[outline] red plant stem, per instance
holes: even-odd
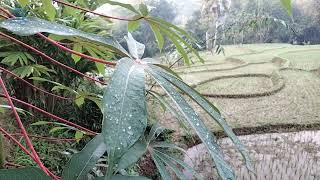
[[[28,155],[35,161],[36,161],[34,157],[26,148],[26,147],[23,146],[16,138],[11,135],[6,131],[2,128],[0,126],[0,130],[1,132],[4,136],[5,137],[6,137],[11,140],[18,145],[21,149],[23,151]]]
[[[0,7],[0,10],[5,13],[8,17],[14,17],[14,15],[13,15],[7,10],[2,7]]]
[[[81,139],[67,138],[60,138],[48,137],[33,135],[29,135],[29,137],[34,138],[41,139],[49,141],[66,141],[64,142],[72,141],[76,141]],[[20,133],[15,133],[10,135],[14,136],[22,136],[22,134]]]
[[[40,33],[37,33],[37,35],[49,42],[55,46],[61,49],[71,53],[77,55],[81,57],[92,61],[97,62],[108,65],[116,65],[116,62],[107,61],[102,59],[91,57],[93,56],[89,56],[70,49],[49,38]]]
[[[89,135],[94,135],[99,134],[95,132],[81,126],[71,122],[62,118],[45,111],[46,110],[44,110],[33,105],[18,99],[11,97],[10,97],[13,101],[17,102],[27,107],[34,109],[34,110],[43,114],[50,118],[57,120],[59,122],[61,122],[76,128],[85,132]],[[5,97],[5,95],[0,93],[0,97]]]
[[[145,17],[141,17],[134,19],[130,19],[119,17],[115,17],[106,15],[92,11],[88,9],[77,6],[60,0],[52,0],[56,2],[64,5],[67,6],[77,9],[81,10],[85,12],[91,13],[99,16],[111,19],[126,21],[136,21],[144,18]]]
[[[49,92],[40,88],[35,86],[22,78],[21,78],[17,75],[10,71],[4,68],[0,67],[0,71],[1,70],[6,73],[11,75],[25,83],[34,89],[35,89],[44,93],[55,97],[60,99],[67,100],[72,100],[75,98],[70,98],[57,95]]]
[[[0,17],[7,19],[10,18],[2,14],[0,14]]]
[[[4,33],[0,32],[0,36],[2,36],[8,39],[9,39],[15,43],[20,45],[26,48],[31,50],[40,55],[49,61],[73,72],[77,74],[86,78],[104,85],[106,85],[106,83],[95,79],[84,74],[79,71],[76,70],[64,64],[63,64],[47,55],[33,47],[19,40]]]
[[[7,162],[6,161],[5,166],[11,166],[21,168],[19,167],[24,167],[24,166],[17,164],[9,162]]]
[[[85,58],[92,61],[97,62],[104,64],[111,65],[116,65],[116,62],[112,62],[101,59],[86,55],[70,49],[64,46],[60,43],[53,40],[47,37],[40,33],[37,33],[37,35],[49,42],[55,46],[61,49],[71,53],[79,56],[83,58]],[[10,13],[11,12],[5,11],[8,14],[10,14],[10,17],[15,17],[15,16]],[[0,10],[4,11],[5,10],[1,9]],[[9,17],[5,17],[8,19]]]
[[[32,142],[28,136],[28,134],[19,116],[11,99],[9,94],[1,77],[0,78],[0,86],[1,86],[5,96],[8,102],[8,103],[11,107],[13,113],[15,117],[17,123],[21,132],[22,132],[23,136],[25,139],[27,145],[30,149],[35,159],[35,161],[42,170],[48,175],[50,175],[47,170],[47,169],[42,162],[36,151],[33,146]]]

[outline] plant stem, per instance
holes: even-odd
[[[44,110],[33,105],[18,99],[11,97],[9,98],[27,107],[31,108],[36,111],[41,113],[48,117],[71,126],[83,131],[90,135],[94,135],[99,134],[95,132],[81,126],[71,122],[62,118],[52,114]],[[0,93],[0,97],[5,97],[5,95]]]
[[[90,80],[97,82],[101,84],[106,85],[106,83],[95,79],[82,73],[81,72],[70,67],[64,64],[63,64],[47,55],[39,50],[15,38],[4,33],[0,32],[0,36],[2,36],[14,42],[15,43],[20,45],[38,54],[43,57],[49,61],[66,69]]]
[[[0,78],[0,85],[8,102],[8,103],[11,107],[13,113],[15,117],[17,123],[21,132],[22,132],[23,136],[25,139],[27,145],[30,149],[34,157],[36,162],[41,169],[48,175],[50,175],[47,170],[47,169],[42,162],[36,151],[33,146],[32,142],[28,136],[28,134],[18,114],[7,90],[3,81],[1,77]]]
[[[3,141],[3,137],[0,133],[0,169],[4,169],[5,167],[5,157],[4,146]]]
[[[109,160],[108,159],[108,164],[107,173],[105,177],[105,180],[111,180],[113,173],[114,162],[113,159],[108,158]]]
[[[102,59],[91,57],[93,56],[86,55],[70,49],[49,38],[40,33],[37,33],[37,35],[49,42],[55,46],[63,50],[79,56],[83,58],[87,59],[94,62],[97,62],[108,65],[113,65],[113,66],[117,64],[116,62],[108,61]]]
[[[0,67],[0,71],[1,70],[5,73],[9,74],[13,76],[19,80],[23,82],[28,85],[34,89],[35,89],[44,93],[55,97],[60,99],[67,100],[74,100],[74,98],[63,97],[58,95],[54,94],[42,89],[35,86],[22,78],[21,78],[17,75],[10,71],[4,68]]]
[[[55,46],[63,50],[79,56],[86,59],[96,62],[102,63],[103,64],[112,65],[116,65],[116,62],[107,61],[102,59],[97,58],[87,55],[78,52],[68,48],[53,40],[47,37],[40,33],[37,33],[37,35],[41,37],[43,39],[49,42]],[[3,8],[0,8],[3,12],[5,12],[10,15],[10,17],[16,18],[15,17],[15,16],[9,12],[4,10]],[[4,18],[9,19],[9,17],[5,16],[3,16]]]
[[[56,2],[64,5],[67,6],[77,9],[81,10],[85,12],[91,13],[99,16],[111,19],[126,21],[136,21],[144,18],[142,17],[141,17],[134,19],[130,19],[119,17],[115,17],[106,15],[92,11],[88,9],[77,6],[60,0],[52,0]]]

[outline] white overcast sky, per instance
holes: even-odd
[[[176,10],[177,8],[178,18],[177,16],[178,21],[183,22],[189,17],[193,14],[193,12],[201,8],[201,0],[168,0],[175,4]],[[120,7],[114,6],[110,6],[112,5],[105,4],[96,10],[96,11],[110,15],[121,16],[117,10]],[[145,0],[118,0],[118,1],[123,3],[138,4],[142,2],[145,2]],[[158,0],[161,1],[163,0]]]

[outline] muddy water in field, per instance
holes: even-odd
[[[225,138],[218,141],[225,156],[225,158],[235,170],[237,179],[246,180],[297,180],[320,180],[320,131],[301,131],[303,132],[285,133],[275,133],[240,136],[241,141],[245,144],[252,158],[257,175],[256,177],[246,169],[246,168],[240,154],[236,150],[229,139]],[[185,161],[203,175],[204,179],[217,179],[216,173],[209,155],[202,143],[189,149],[185,157]]]

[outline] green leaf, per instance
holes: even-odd
[[[55,7],[53,5],[51,0],[42,0],[44,11],[45,11],[47,16],[50,21],[53,21],[55,19],[56,11]]]
[[[125,37],[125,38],[127,42],[129,51],[133,58],[137,59],[141,59],[144,53],[145,49],[145,45],[135,40],[130,32],[128,32],[128,36]]]
[[[86,99],[82,96],[77,96],[75,100],[76,105],[79,107],[80,107],[84,104],[85,100]]]
[[[100,3],[106,3],[112,5],[119,6],[129,10],[137,14],[140,14],[138,10],[137,10],[130,4],[123,3],[115,1],[107,0],[99,0]]]
[[[147,145],[143,142],[138,141],[121,157],[118,164],[117,171],[128,168],[131,165],[137,162],[143,155],[146,151],[147,149]]]
[[[281,2],[283,6],[287,12],[291,17],[292,14],[292,9],[291,0],[281,0]]]
[[[25,110],[20,108],[14,107],[17,111],[19,113],[20,113],[24,115],[28,115],[26,114],[33,116],[33,114]],[[12,109],[11,106],[7,105],[1,105],[0,103],[0,109],[3,108],[8,109]]]
[[[25,7],[29,2],[29,0],[18,0],[18,3],[22,6],[20,7]]]
[[[125,176],[119,175],[115,175],[111,177],[111,180],[149,180],[151,179],[141,176]],[[99,177],[94,180],[105,180],[105,177]]]
[[[160,160],[170,168],[175,173],[178,178],[178,179],[182,180],[186,180],[188,179],[173,162],[157,150],[155,149],[153,149],[153,154],[159,158],[159,160]]]
[[[187,38],[193,42],[196,42],[196,39],[192,37],[189,33],[175,25],[165,21],[165,20],[162,19],[157,17],[153,17],[151,18],[147,18],[157,23],[159,23],[164,26],[167,27],[171,28],[183,35],[187,37]]]
[[[30,124],[33,126],[43,125],[52,124],[52,122],[44,121],[37,121],[37,122]]]
[[[97,62],[95,62],[96,67],[99,73],[103,75],[105,74],[105,65],[101,63]]]
[[[132,32],[139,28],[140,24],[140,21],[138,20],[134,21],[129,21],[128,24],[128,32]],[[135,18],[139,17],[140,16],[135,16]]]
[[[200,61],[200,62],[204,62],[203,58],[201,58],[197,50],[196,50],[192,47],[192,43],[195,43],[196,41],[191,35],[182,29],[178,27],[159,18],[148,18],[147,21],[150,25],[153,30],[153,27],[151,26],[156,26],[159,30],[165,33],[174,44],[176,47],[178,51],[183,57],[186,60],[184,61],[188,61],[188,59],[186,59],[184,54],[181,53],[182,49],[178,46],[177,45],[177,41],[178,41],[187,47]],[[183,36],[184,36],[191,42],[190,44],[185,40],[184,40]]]
[[[166,128],[163,128],[158,122],[154,124],[152,125],[154,126],[152,126],[150,131],[146,139],[147,143],[149,143],[157,138],[165,129]]]
[[[81,180],[85,178],[86,176],[95,165],[103,154],[104,154],[106,150],[106,146],[103,139],[103,136],[100,134],[94,138],[83,148],[81,152],[74,154],[68,164],[67,168],[64,169],[62,175],[62,179],[65,180]]]
[[[163,32],[169,37],[172,42],[176,47],[178,52],[180,53],[183,58],[185,63],[188,65],[190,64],[190,60],[189,57],[187,53],[180,43],[177,39],[177,36],[174,35],[169,31],[165,29],[161,29],[162,31]]]
[[[52,88],[52,91],[59,89],[67,90],[68,91],[72,93],[76,94],[78,93],[74,90],[68,87],[57,82],[52,81],[44,78],[38,77],[30,77],[32,78],[28,78],[36,81],[44,82],[48,82],[53,84],[56,85],[56,86]]]
[[[51,134],[61,130],[68,129],[68,127],[56,127],[52,128],[49,132],[50,134],[51,132]]]
[[[172,75],[173,75],[182,80],[182,78],[178,75],[180,74],[178,74],[170,68],[165,65],[159,64],[155,64],[155,66],[157,66],[161,68],[161,69],[165,69],[164,70]]]
[[[0,52],[0,57],[4,57],[1,62],[3,64],[7,64],[5,65],[11,66],[15,65],[18,60],[19,60],[21,66],[23,66],[29,64],[29,60],[35,62],[35,60],[33,56],[26,52],[12,51],[8,51],[10,52]]]
[[[139,6],[139,10],[143,16],[147,16],[149,13],[148,7],[144,4],[142,2]]]
[[[95,62],[96,67],[99,73],[104,75],[105,73],[105,65],[101,63],[97,62]],[[92,57],[94,57],[99,58],[95,51],[98,51],[91,47],[85,47],[86,49]]]
[[[221,114],[217,108],[199,93],[191,87],[186,84],[180,79],[167,72],[162,71],[157,68],[153,68],[159,74],[177,87],[192,99],[206,111],[224,131],[232,141],[235,145],[245,160],[247,168],[252,172],[254,172],[254,171],[251,159],[248,152],[244,146],[238,138],[233,132],[232,129],[227,123],[221,115]]]
[[[53,22],[48,21],[34,17],[27,18],[23,18],[19,17],[20,18],[13,18],[0,22],[0,27],[8,30],[15,34],[22,36],[26,36],[33,35],[37,33],[44,32],[64,36],[80,37],[82,38],[100,43],[104,45],[111,50],[121,55],[125,56],[129,56],[128,54],[119,43],[110,37],[104,37],[93,34],[83,32],[79,30],[69,27]]]
[[[171,180],[173,179],[171,175],[166,168],[165,165],[157,155],[152,151],[151,154],[151,156],[161,176],[163,180]]]
[[[21,66],[21,67],[14,69],[12,72],[17,75],[21,77],[21,78],[28,77],[34,72],[34,68],[31,66]]]
[[[140,137],[144,132],[147,125],[147,116],[145,98],[145,81],[144,66],[141,65],[128,58],[123,58],[118,63],[115,71],[109,84],[104,93],[103,102],[104,117],[102,133],[105,139],[109,156],[119,157],[133,145]]]
[[[184,153],[186,153],[186,151],[182,148],[181,148],[174,144],[165,142],[155,142],[150,145],[154,148],[164,148],[175,149],[180,151]]]
[[[159,49],[161,52],[164,46],[164,39],[162,35],[158,25],[157,24],[150,21],[149,23],[151,28],[153,32],[155,37],[158,44]]]
[[[83,138],[84,134],[82,131],[76,131],[75,136],[76,141],[78,142]]]
[[[147,68],[148,71],[157,82],[165,91],[166,93],[171,99],[184,117],[196,132],[199,137],[206,146],[214,161],[217,168],[219,174],[222,179],[235,179],[235,174],[231,168],[223,158],[223,156],[220,151],[218,145],[214,142],[215,138],[211,132],[207,128],[203,121],[190,105],[186,101],[181,94],[179,94],[171,84],[157,72],[151,68]]]
[[[173,161],[175,163],[179,164],[180,166],[188,171],[193,174],[194,177],[197,177],[195,178],[201,180],[204,178],[200,176],[202,175],[200,175],[191,167],[183,161],[178,158],[170,156],[168,153],[165,153],[161,151],[157,150],[158,153],[163,155],[163,156],[169,160]]]
[[[81,44],[79,43],[75,43],[73,47],[73,50],[77,52],[82,53],[82,49],[83,49]],[[71,56],[75,63],[76,63],[81,60],[81,57],[77,55],[73,54]]]
[[[7,180],[50,180],[52,179],[48,176],[41,170],[37,168],[33,167],[29,167],[25,168],[13,169],[8,169],[0,170],[0,179]]]
[[[114,175],[111,180],[149,180],[151,179],[141,176],[126,176],[118,175]]]

